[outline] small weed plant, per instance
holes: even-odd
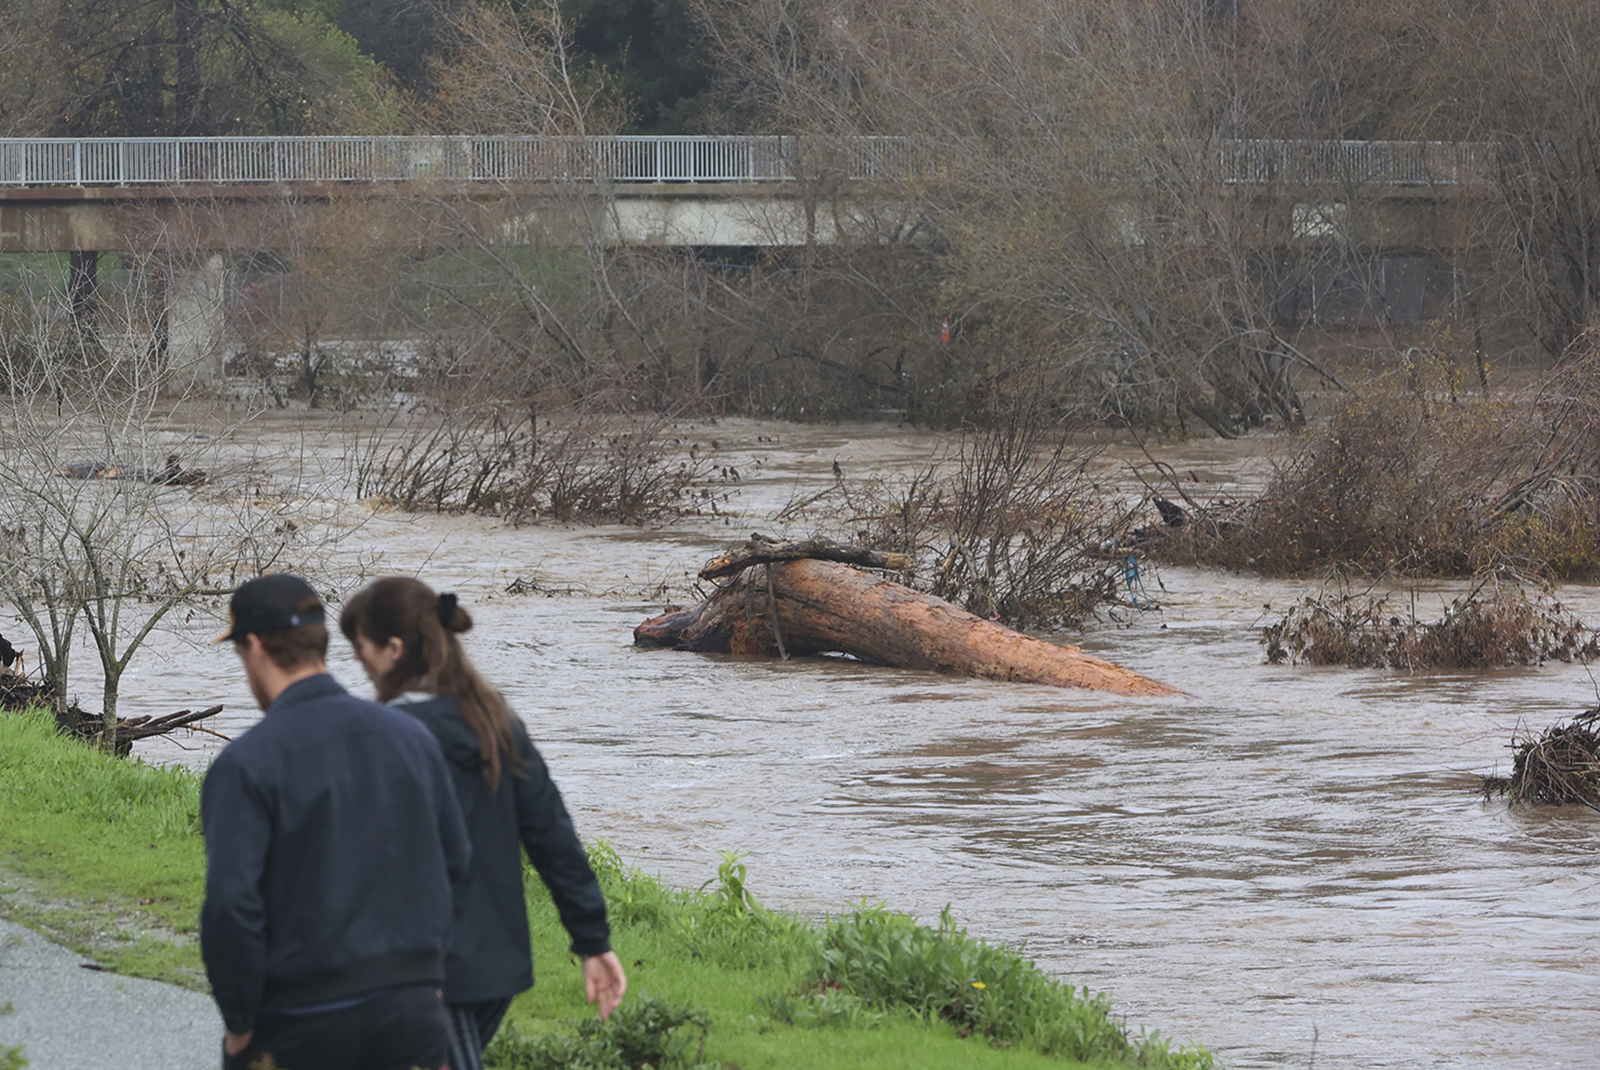
[[[576,1035],[545,1034],[528,1036],[512,1025],[501,1030],[485,1054],[485,1065],[491,1070],[692,1070],[712,1066],[701,1062],[711,1017],[704,1009],[691,1009],[645,995],[630,999],[605,1022],[587,1019],[579,1024]]]
[[[605,892],[609,915],[615,925],[646,927],[667,938],[684,956],[710,961],[738,969],[802,961],[816,942],[815,931],[804,919],[763,907],[746,888],[747,869],[739,852],[725,852],[716,876],[697,891],[673,889],[623,863],[612,848],[602,843],[590,849],[591,862]],[[542,894],[542,885],[534,880],[535,895]]]

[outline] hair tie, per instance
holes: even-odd
[[[447,631],[451,629],[451,624],[458,601],[456,594],[449,592],[439,594],[437,611],[440,622]]]

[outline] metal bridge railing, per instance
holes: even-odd
[[[1226,184],[1247,185],[1288,184],[1292,185],[1467,186],[1484,185],[1493,178],[1496,148],[1492,143],[1470,142],[1256,140],[1225,141],[1219,149],[1221,177]]]
[[[0,186],[68,186],[205,185],[422,181],[493,182],[608,181],[622,183],[784,182],[825,172],[862,180],[903,178],[919,171],[919,144],[906,137],[861,137],[832,140],[770,136],[429,137],[299,137],[0,139]],[[1216,161],[1223,184],[1245,185],[1354,183],[1387,186],[1481,185],[1492,176],[1495,146],[1482,143],[1238,140],[1221,142]]]
[[[785,137],[462,137],[422,137],[296,137],[0,139],[0,186],[204,185],[418,181],[527,182],[570,180],[629,182],[784,182],[830,165],[854,179],[884,178],[906,173],[913,163],[909,139],[863,137],[835,143]]]

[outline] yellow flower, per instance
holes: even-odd
[[[974,989],[982,990],[986,988],[985,983],[981,982],[972,982],[971,984]]]

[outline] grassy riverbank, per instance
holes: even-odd
[[[869,1066],[879,1070],[950,1066],[1011,1068],[1129,1065],[1202,1070],[1212,1062],[1204,1051],[1170,1052],[1164,1042],[1125,1036],[1104,997],[1075,991],[1043,974],[1019,956],[968,937],[947,917],[933,928],[867,904],[821,924],[762,908],[746,890],[744,866],[731,855],[701,891],[677,891],[629,867],[603,843],[592,851],[612,909],[615,945],[629,970],[631,994],[611,1026],[596,1030],[583,1000],[580,975],[543,885],[531,877],[529,894],[539,985],[516,1001],[490,1063],[511,1070],[635,1066],[815,1070]],[[0,914],[30,925],[122,972],[205,988],[194,933],[203,887],[204,854],[198,826],[198,778],[187,772],[114,759],[57,735],[48,717],[0,714]]]

